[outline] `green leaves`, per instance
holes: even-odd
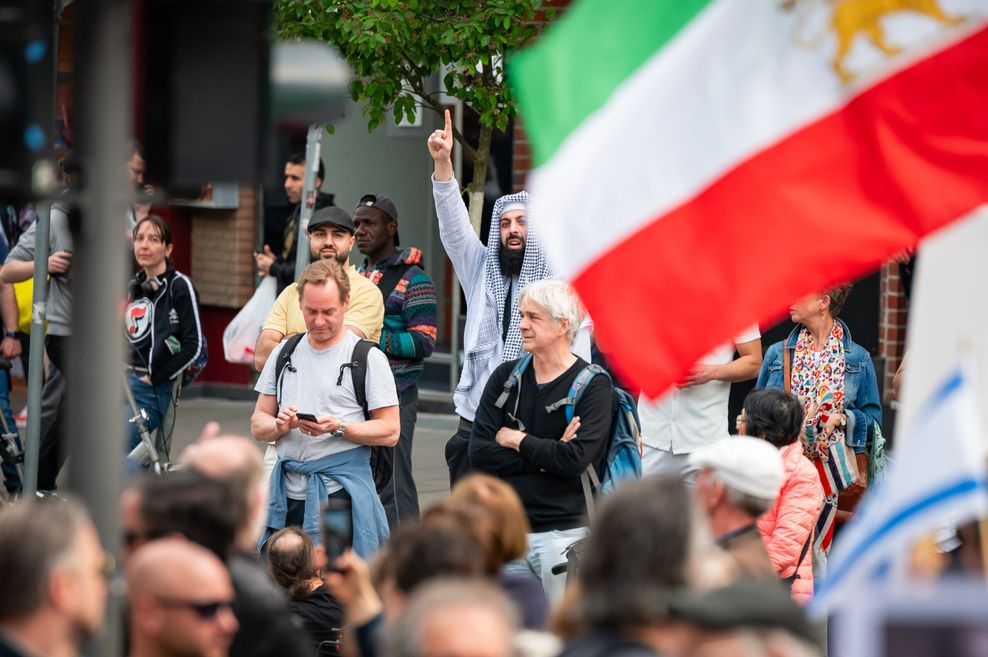
[[[517,107],[504,79],[503,54],[524,45],[537,36],[542,16],[552,17],[554,9],[542,6],[541,0],[277,0],[277,29],[282,38],[312,38],[335,44],[356,73],[349,90],[356,101],[364,101],[369,130],[374,131],[391,111],[397,123],[403,118],[413,122],[417,111],[426,106],[440,112],[433,77],[444,64],[448,69],[442,79],[446,92],[476,112],[483,128],[505,130]],[[462,144],[475,161],[488,161],[489,135],[486,149],[476,144]]]

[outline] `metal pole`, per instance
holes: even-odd
[[[46,313],[48,290],[47,273],[47,262],[49,255],[49,242],[51,202],[39,203],[35,239],[31,335],[29,350],[27,421],[26,434],[24,447],[25,459],[24,467],[25,473],[23,484],[25,496],[32,497],[37,491],[37,487],[42,419],[41,399],[44,377],[44,357],[46,326]]]
[[[118,504],[124,459],[120,370],[124,362],[123,332],[118,314],[126,283],[126,216],[134,197],[126,182],[127,139],[132,122],[132,61],[129,0],[81,0],[77,3],[76,24],[77,87],[76,94],[78,146],[84,173],[80,220],[75,233],[72,277],[73,307],[73,330],[68,357],[67,390],[72,441],[70,487],[86,503],[105,546],[112,552],[119,552]],[[120,600],[111,597],[107,609],[106,629],[84,653],[114,657],[121,654]]]
[[[315,181],[317,176],[321,154],[321,143],[324,126],[319,123],[314,123],[309,126],[307,135],[306,160],[302,197],[296,242],[297,246],[295,269],[295,277],[298,278],[311,261],[310,249],[308,237],[308,225],[314,210],[315,200],[320,190],[315,189]]]

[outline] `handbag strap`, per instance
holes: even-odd
[[[787,393],[791,393],[791,362],[792,352],[784,342],[783,345],[783,388]]]
[[[794,575],[798,574],[798,570],[804,560],[809,548],[813,538],[813,531],[811,530],[806,541],[803,546],[798,560],[794,571]]]

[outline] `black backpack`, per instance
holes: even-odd
[[[345,370],[349,368],[356,400],[362,409],[365,420],[371,419],[366,396],[366,383],[368,355],[373,348],[380,348],[374,342],[361,338],[354,347],[350,362],[342,364],[336,380],[336,385],[341,385]],[[372,447],[371,468],[378,491],[390,483],[393,469],[393,448],[385,447]],[[290,336],[277,356],[275,367],[276,397],[279,409],[281,405],[281,388],[282,374],[286,368],[291,372],[295,371],[291,364],[291,356],[306,334],[304,332]]]

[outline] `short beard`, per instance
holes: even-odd
[[[498,251],[499,264],[502,275],[512,277],[520,274],[524,260],[525,251],[525,247],[519,250],[507,249],[504,245],[500,245]]]

